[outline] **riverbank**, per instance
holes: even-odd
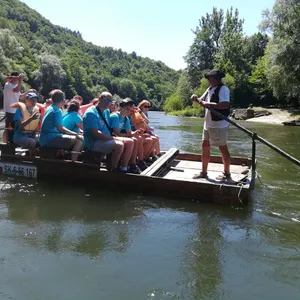
[[[275,108],[273,109],[269,109],[257,107],[253,107],[254,111],[257,113],[264,111],[262,112],[266,112],[270,114],[251,118],[245,120],[245,121],[250,122],[257,122],[271,124],[282,124],[283,122],[287,122],[295,120],[300,119],[300,110],[282,109]],[[203,113],[204,112],[193,111],[194,108],[191,108],[183,110],[170,112],[166,113],[168,115],[175,116],[188,117],[195,118],[202,117]],[[236,118],[232,118],[233,120]]]
[[[282,124],[283,122],[287,122],[295,120],[300,118],[300,111],[298,110],[278,109],[268,109],[266,110],[272,114],[258,117],[251,118],[246,120],[248,122],[257,122],[271,124]]]

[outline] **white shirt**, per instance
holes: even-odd
[[[205,116],[204,129],[207,130],[207,128],[224,128],[230,125],[228,122],[224,120],[216,121],[212,121],[211,114],[211,112],[207,109],[205,109]],[[230,102],[230,91],[228,87],[224,85],[220,88],[219,95],[219,102]],[[211,98],[214,93],[214,92],[217,87],[215,87],[211,89],[207,89],[205,93],[202,95],[200,99],[205,101],[210,102]],[[209,92],[205,100],[204,98],[204,94],[205,96],[206,92]]]
[[[19,101],[19,98],[21,94],[20,92],[14,92],[13,89],[17,86],[10,82],[6,82],[4,86],[3,97],[3,108],[4,112],[11,113],[13,113],[14,114],[16,110],[15,108],[11,108],[10,105]]]

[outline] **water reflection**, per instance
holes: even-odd
[[[299,259],[300,239],[297,233],[300,225],[300,200],[299,169],[258,142],[258,169],[264,185],[258,183],[250,205],[246,208],[238,209],[230,207],[197,203],[180,199],[169,199],[104,191],[95,188],[81,187],[79,183],[67,187],[62,184],[50,184],[17,179],[1,181],[0,208],[0,242],[2,246],[0,255],[1,281],[0,295],[12,299],[85,299],[213,299],[284,299],[299,299]],[[176,146],[182,151],[200,152],[201,136],[203,121],[195,119],[168,117],[156,112],[151,117],[164,149]],[[300,130],[250,123],[244,123],[246,127],[257,132],[296,157],[300,157]],[[238,156],[249,156],[251,152],[251,142],[245,135],[234,128],[230,128],[230,146],[232,154]]]

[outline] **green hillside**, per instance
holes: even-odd
[[[69,29],[54,25],[37,12],[18,0],[0,0],[0,72],[1,86],[5,81],[7,75],[13,70],[23,71],[26,75],[25,82],[30,86],[39,90],[42,95],[46,96],[54,88],[62,88],[66,93],[66,97],[70,98],[76,94],[81,94],[86,102],[99,94],[102,90],[107,90],[122,97],[128,96],[137,101],[143,98],[151,99],[158,107],[173,92],[177,84],[179,75],[176,71],[168,67],[164,63],[139,56],[135,52],[129,53],[109,47],[102,47],[96,46],[83,40],[80,32],[76,32]]]

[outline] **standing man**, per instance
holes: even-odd
[[[20,72],[12,72],[8,78],[7,81],[4,86],[3,95],[3,109],[5,113],[6,117],[5,122],[5,126],[6,130],[4,131],[4,135],[6,134],[7,135],[3,138],[5,139],[6,137],[7,142],[13,143],[13,130],[9,130],[6,128],[14,128],[14,117],[16,110],[16,108],[12,108],[10,105],[19,101],[19,98],[21,94],[20,90],[21,90],[22,81],[24,77],[24,75],[19,73]]]
[[[221,153],[224,167],[223,175],[217,177],[218,180],[230,179],[230,154],[227,147],[228,129],[229,123],[207,109],[205,111],[205,119],[202,140],[202,171],[199,173],[194,175],[193,179],[203,178],[207,178],[207,171],[210,158],[210,146],[218,146]],[[191,99],[197,102],[204,107],[210,107],[223,115],[223,116],[228,117],[230,113],[230,92],[228,87],[222,83],[222,79],[226,76],[223,72],[218,69],[213,69],[204,76],[209,82],[210,86],[202,96],[198,99],[197,95],[192,95]]]
[[[22,94],[21,95],[22,82],[24,78],[24,74],[17,72],[12,72],[8,78],[4,86],[3,95],[3,109],[5,113],[6,117],[5,122],[5,128],[11,128],[11,130],[5,129],[3,133],[3,140],[13,144],[13,137],[14,119],[16,108],[10,106],[19,101],[19,99],[24,100],[26,95],[30,92],[35,92],[35,90],[29,90]]]

